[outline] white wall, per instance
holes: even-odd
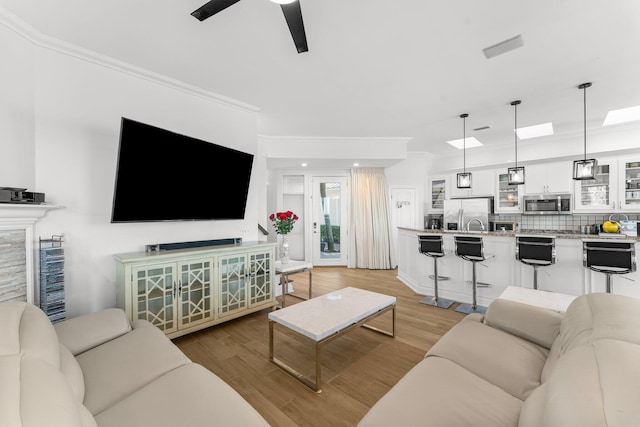
[[[2,56],[2,64],[0,68],[0,85],[1,89],[0,102],[0,187],[13,187],[33,189],[35,182],[34,159],[34,133],[35,129],[34,118],[34,62],[35,48],[33,44],[8,28],[0,25],[0,52]]]
[[[111,224],[110,219],[121,120],[123,116],[190,136],[255,154],[257,150],[257,114],[255,110],[238,107],[171,84],[103,63],[45,47],[40,47],[14,36],[0,43],[0,55],[11,58],[13,73],[21,76],[18,89],[4,66],[0,68],[0,91],[10,94],[11,105],[2,105],[2,151],[19,157],[20,161],[7,162],[15,171],[8,172],[2,167],[1,184],[21,185],[46,194],[47,202],[64,206],[49,214],[37,224],[36,237],[64,234],[66,291],[69,316],[115,306],[115,269],[114,254],[144,250],[146,244],[239,237],[246,241],[258,240],[256,223],[265,210],[265,187],[266,167],[264,159],[255,157],[245,221],[209,221],[136,224]],[[167,203],[179,203],[184,194],[167,188]],[[216,199],[214,186],[211,193],[211,202],[225,203]],[[172,173],[169,167],[157,173]],[[13,116],[22,120],[10,120]]]

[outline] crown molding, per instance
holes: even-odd
[[[408,143],[413,139],[410,137],[328,137],[306,136],[279,136],[258,134],[258,140],[262,142],[287,143]]]
[[[258,112],[261,108],[214,93],[178,80],[116,59],[49,36],[42,33],[4,8],[0,6],[0,24],[22,37],[36,46],[92,63],[119,72],[195,96],[229,107],[246,112]]]

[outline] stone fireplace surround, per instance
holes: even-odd
[[[35,223],[45,216],[47,212],[60,206],[44,204],[35,205],[27,204],[12,204],[0,203],[0,301],[19,300],[37,304],[35,300],[37,294],[36,289],[36,261],[37,239],[35,235]]]

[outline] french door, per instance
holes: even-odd
[[[349,197],[347,177],[331,177],[313,176],[312,181],[313,192],[312,197],[313,210],[312,221],[312,257],[314,266],[324,266],[347,265],[347,258],[349,242],[349,221],[348,212]]]

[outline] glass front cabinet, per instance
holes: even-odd
[[[444,209],[444,202],[445,198],[449,196],[447,190],[447,177],[434,177],[429,179],[429,186],[428,184],[429,193],[427,199],[429,202],[428,213],[443,213]]]
[[[496,180],[497,184],[495,204],[495,213],[520,213],[522,210],[520,200],[521,198],[520,189],[523,185],[510,185],[508,182],[508,173],[498,173]]]
[[[162,251],[158,254],[137,253],[116,255],[117,287],[116,305],[123,309],[130,320],[140,319],[147,320],[160,329],[170,338],[177,337],[231,319],[276,305],[275,294],[275,268],[274,264],[275,244],[261,243],[244,250],[242,245],[224,246],[193,250]]]
[[[616,191],[617,177],[617,165],[615,161],[599,160],[594,180],[576,180],[574,192],[574,212],[598,212],[609,211],[617,209],[617,195]]]
[[[619,166],[621,169],[620,176],[619,207],[620,210],[634,211],[636,212],[640,210],[640,155],[619,160]]]

